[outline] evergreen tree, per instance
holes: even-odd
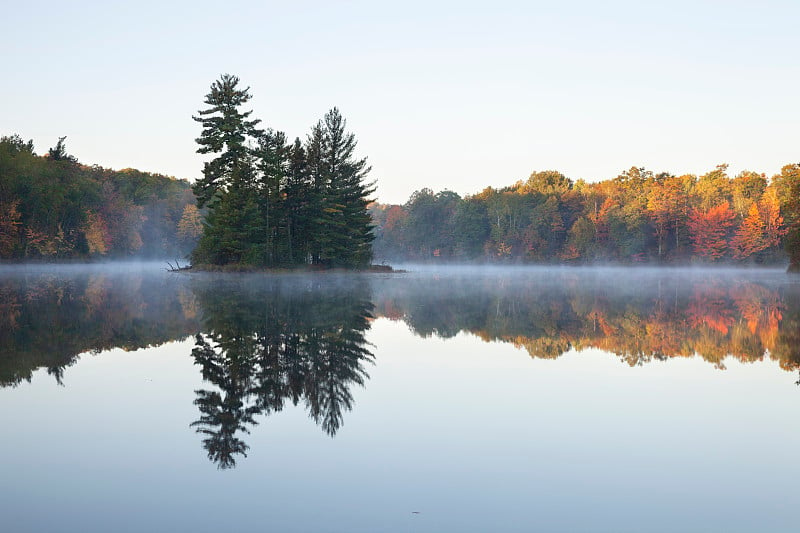
[[[263,133],[255,127],[261,120],[247,120],[253,111],[242,112],[238,108],[250,100],[249,88],[238,89],[239,78],[228,74],[223,74],[218,81],[213,82],[204,102],[210,107],[198,112],[199,116],[192,118],[203,125],[202,135],[195,140],[200,146],[196,152],[203,154],[215,153],[220,155],[204,165],[203,177],[196,182],[193,188],[200,208],[209,203],[219,191],[225,191],[234,181],[242,179],[242,169],[249,161],[248,140]]]
[[[373,187],[363,181],[370,170],[365,159],[356,159],[354,155],[356,144],[354,135],[345,130],[345,121],[335,107],[313,128],[304,148],[298,139],[290,147],[284,133],[270,129],[265,131],[257,129],[258,120],[249,120],[250,111],[242,112],[239,107],[251,99],[247,89],[236,89],[239,81],[235,76],[225,75],[213,83],[205,101],[210,107],[192,118],[204,125],[197,152],[220,154],[204,166],[203,178],[194,185],[199,207],[207,206],[209,210],[203,235],[193,255],[194,262],[219,264],[240,263],[269,266],[305,264],[309,262],[327,267],[336,266],[353,268],[368,265],[371,258],[372,226],[367,207]]]
[[[325,205],[325,198],[327,187],[327,174],[324,161],[324,155],[326,139],[323,127],[322,121],[318,121],[313,127],[306,141],[306,168],[309,184],[308,206],[310,238],[308,242],[310,253],[310,260],[312,264],[321,264],[321,251],[327,237],[326,232],[325,220],[322,215]]]
[[[270,265],[288,262],[287,245],[283,192],[288,168],[289,148],[286,144],[285,133],[269,129],[259,136],[257,145],[254,151],[258,173],[256,188],[261,219],[263,223],[258,255],[261,264]]]
[[[289,264],[302,264],[307,262],[310,252],[309,243],[311,236],[311,229],[313,221],[311,215],[311,203],[313,190],[306,157],[306,152],[299,138],[296,138],[293,145],[288,149],[288,168],[285,189],[285,203],[287,238]]]
[[[367,208],[369,201],[368,196],[374,192],[373,184],[364,182],[371,168],[367,165],[366,158],[356,160],[354,153],[357,143],[353,134],[346,131],[346,121],[335,107],[325,115],[323,123],[324,142],[322,146],[322,162],[326,185],[320,215],[322,226],[320,234],[315,237],[320,240],[319,257],[321,263],[330,266],[359,267],[368,265],[371,258],[371,245],[373,238],[371,220]]]
[[[199,116],[192,118],[203,125],[202,135],[195,141],[201,146],[196,152],[204,154],[215,153],[220,155],[204,165],[203,176],[193,187],[199,207],[208,206],[211,211],[206,220],[206,228],[193,255],[194,262],[221,264],[245,262],[252,262],[257,254],[253,247],[261,237],[262,224],[255,195],[254,183],[256,179],[253,156],[247,142],[264,133],[255,127],[261,120],[247,120],[253,111],[241,112],[239,107],[250,100],[249,88],[238,89],[239,78],[225,73],[219,80],[213,83],[204,101],[210,108],[199,111]]]

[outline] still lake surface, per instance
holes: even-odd
[[[800,438],[800,278],[771,270],[611,269],[418,269],[394,275],[249,275],[169,274],[158,264],[132,267],[33,267],[0,269],[0,529],[11,532],[302,531],[325,532],[428,531],[796,531]]]

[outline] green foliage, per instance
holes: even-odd
[[[559,172],[552,170],[547,171],[533,172],[525,183],[521,187],[522,191],[527,192],[535,192],[547,195],[554,194],[559,195],[563,194],[572,189],[572,181]]]
[[[198,206],[202,208],[220,192],[225,192],[232,182],[242,179],[243,168],[248,164],[249,152],[246,141],[262,133],[256,127],[260,120],[247,120],[253,111],[240,112],[239,107],[250,100],[249,88],[238,89],[239,78],[228,74],[223,74],[220,79],[212,83],[211,88],[204,101],[209,107],[198,112],[198,116],[192,118],[203,125],[201,136],[195,140],[201,147],[196,151],[201,154],[215,153],[220,155],[204,165],[203,177],[195,182],[193,188],[198,201]]]
[[[183,256],[190,250],[178,235],[178,225],[185,207],[195,201],[187,181],[130,169],[118,171],[80,164],[75,157],[67,153],[64,136],[43,158],[35,154],[32,141],[25,143],[17,136],[0,138],[0,259],[12,260],[33,259],[56,260],[101,256],[108,257],[170,257]]]
[[[346,131],[346,122],[336,107],[313,127],[304,146],[299,139],[288,145],[284,132],[255,129],[258,120],[247,120],[251,112],[239,112],[239,107],[250,99],[248,89],[237,90],[238,78],[224,74],[221,79],[213,84],[205,102],[212,106],[195,117],[204,127],[198,152],[217,156],[204,167],[204,176],[195,186],[199,206],[206,206],[209,212],[204,232],[193,255],[194,263],[219,265],[234,264],[273,267],[311,264],[326,267],[360,268],[368,265],[372,256],[372,221],[367,210],[368,197],[375,190],[365,179],[370,170],[365,159],[355,158],[356,141],[353,134]]]

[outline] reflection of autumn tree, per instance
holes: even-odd
[[[193,357],[202,370],[203,378],[217,390],[198,390],[196,402],[202,417],[192,424],[205,436],[203,443],[209,458],[221,468],[235,467],[235,455],[246,456],[248,447],[241,438],[256,421],[256,415],[281,411],[288,400],[293,404],[304,403],[310,417],[329,435],[334,436],[341,426],[344,413],[352,408],[353,398],[350,391],[353,385],[363,385],[368,376],[363,365],[373,360],[364,336],[369,326],[371,305],[367,286],[353,279],[337,280],[330,278],[308,282],[290,276],[280,280],[244,280],[196,285],[195,292],[204,320],[205,333],[197,336]]]
[[[713,285],[709,287],[696,287],[687,309],[688,324],[695,329],[707,328],[717,332],[724,336],[728,333],[735,320],[724,288]]]
[[[598,348],[616,354],[627,364],[638,365],[654,360],[698,355],[718,367],[724,368],[724,358],[732,356],[742,361],[759,361],[768,354],[788,369],[800,365],[800,342],[790,343],[798,335],[791,332],[792,324],[786,320],[790,307],[784,299],[793,295],[774,286],[734,279],[716,280],[683,280],[679,277],[631,281],[620,285],[616,278],[599,282],[565,274],[513,282],[482,278],[456,283],[449,280],[445,287],[432,279],[383,291],[377,298],[378,315],[403,319],[420,335],[452,336],[461,331],[470,331],[486,341],[508,342],[526,349],[532,357],[553,359],[572,349]],[[795,303],[800,314],[800,302]]]
[[[181,285],[175,278],[167,279],[163,276],[145,276],[128,273],[119,275],[94,273],[89,275],[21,275],[2,278],[0,285],[0,386],[12,386],[30,380],[35,369],[44,368],[60,382],[65,369],[77,361],[79,354],[100,351],[119,347],[130,351],[186,337],[197,330],[197,322],[183,316],[177,296]]]
[[[774,344],[770,346],[770,355],[780,361],[782,367],[788,370],[795,370],[800,368],[800,296],[796,292],[788,295],[783,299],[784,309],[777,333],[774,338]]]

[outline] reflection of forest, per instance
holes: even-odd
[[[284,278],[259,278],[224,279],[195,285],[195,293],[203,314],[202,334],[198,334],[192,354],[205,380],[214,388],[198,390],[195,402],[202,416],[192,424],[204,436],[203,445],[212,461],[222,468],[235,467],[235,455],[245,455],[248,447],[239,436],[258,421],[254,417],[280,411],[287,401],[297,406],[302,400],[310,417],[333,437],[342,424],[343,414],[352,408],[351,385],[363,385],[368,376],[363,366],[374,359],[365,338],[372,307],[368,286],[363,279],[326,277],[315,279],[288,276]]]
[[[60,382],[65,369],[76,362],[79,354],[117,348],[132,350],[153,346],[189,336],[198,330],[197,309],[187,288],[173,277],[132,274],[93,273],[88,275],[18,275],[0,278],[0,386],[14,386],[25,380],[30,381],[33,371],[43,367]]]
[[[271,331],[281,332],[275,342],[290,342],[293,327],[305,342],[315,338],[302,336],[303,328],[321,331],[341,320],[355,320],[359,310],[348,307],[353,301],[366,302],[372,297],[378,316],[405,320],[416,334],[449,337],[466,330],[488,341],[510,342],[525,348],[534,357],[556,358],[568,350],[594,347],[615,353],[631,365],[669,357],[698,355],[720,367],[727,355],[746,361],[774,358],[786,369],[800,368],[800,287],[784,276],[693,275],[681,272],[635,275],[635,270],[617,270],[605,275],[584,270],[502,275],[496,272],[469,276],[418,274],[369,279],[371,290],[350,281],[327,277],[282,276],[256,290],[266,301],[253,301],[251,286],[226,287],[210,278],[134,273],[47,274],[13,275],[0,278],[0,386],[12,386],[31,378],[33,370],[45,368],[60,381],[65,368],[75,363],[79,354],[120,347],[129,351],[187,337],[200,331],[226,333],[221,322],[234,323],[255,335],[272,320]],[[300,396],[296,378],[281,377],[291,383],[294,400]],[[356,315],[336,317],[339,306]],[[231,294],[236,294],[244,301],[234,304]],[[214,339],[202,338],[219,350]],[[356,300],[346,300],[348,290]]]
[[[630,365],[669,358],[699,356],[721,368],[725,357],[731,356],[742,361],[757,361],[768,357],[779,361],[782,368],[789,370],[800,368],[800,287],[779,280],[755,282],[729,275],[706,277],[679,272],[668,275],[635,275],[618,270],[616,274],[603,275],[564,271],[549,274],[519,275],[513,277],[477,276],[460,278],[427,276],[397,280],[376,293],[376,315],[407,322],[417,335],[449,337],[468,330],[486,341],[509,342],[526,349],[533,358],[556,358],[571,349],[597,348],[614,353]]]
[[[728,355],[744,362],[773,358],[786,370],[800,369],[800,285],[783,276],[739,278],[735,274],[704,276],[682,273],[636,274],[634,270],[603,274],[582,270],[564,270],[545,273],[490,274],[465,276],[416,274],[381,277],[324,275],[238,276],[191,276],[95,273],[80,275],[19,275],[0,278],[0,386],[15,386],[43,367],[60,382],[66,368],[76,362],[79,354],[120,347],[129,351],[195,335],[194,362],[200,367],[205,384],[195,395],[200,417],[191,425],[202,435],[207,456],[221,468],[234,467],[236,455],[245,455],[248,447],[242,439],[259,417],[279,411],[288,403],[304,406],[310,416],[328,435],[335,435],[353,404],[352,386],[364,384],[368,376],[364,367],[374,360],[365,336],[373,315],[406,322],[416,335],[450,337],[466,330],[487,341],[508,342],[525,349],[535,358],[556,358],[571,349],[597,348],[617,354],[630,365],[676,357],[699,356],[721,368]]]

